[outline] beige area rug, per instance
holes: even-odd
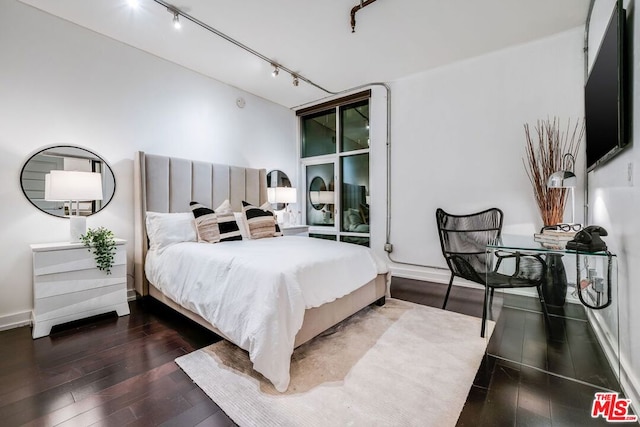
[[[385,306],[367,308],[295,350],[292,357],[290,385],[286,393],[278,393],[269,382],[253,370],[246,352],[224,340],[177,359],[177,363],[239,426],[455,426],[485,351],[487,341],[479,336],[481,319],[394,299],[387,299]],[[489,332],[493,330],[493,322],[489,322]]]

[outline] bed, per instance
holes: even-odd
[[[388,274],[385,266],[368,249],[353,245],[295,236],[207,244],[192,242],[181,242],[159,251],[150,247],[145,221],[148,211],[164,214],[190,212],[189,204],[193,199],[212,208],[228,200],[234,211],[241,211],[243,200],[260,207],[267,201],[266,171],[148,154],[137,152],[135,162],[135,291],[142,296],[151,296],[249,352],[254,368],[272,382],[278,391],[286,390],[289,380],[289,362],[293,349],[372,303],[383,304],[388,292]],[[223,267],[208,261],[209,257],[229,258],[231,267]],[[207,288],[205,293],[197,293],[194,288]],[[216,287],[210,284],[209,277],[215,277]],[[243,286],[258,286],[252,292]],[[277,260],[285,260],[281,266],[276,266]]]

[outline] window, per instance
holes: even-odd
[[[335,153],[336,137],[336,115],[335,111],[325,111],[302,118],[302,157],[310,157],[328,154]]]
[[[301,162],[304,173],[306,193],[306,221],[310,228],[310,236],[359,244],[369,246],[370,232],[370,222],[369,203],[370,191],[369,168],[370,150],[369,127],[369,106],[370,90],[325,104],[299,111],[301,135]]]

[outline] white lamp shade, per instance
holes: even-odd
[[[277,187],[273,188],[267,188],[268,198],[269,203],[296,203],[297,199],[297,193],[296,188],[288,187]]]
[[[47,201],[66,201],[63,199],[56,199],[54,200],[51,195],[51,188],[50,190],[51,184],[51,175],[46,173],[45,178],[45,184],[44,199]]]
[[[69,200],[78,201],[103,200],[102,187],[102,178],[100,173],[76,171],[66,171],[52,170],[49,174],[45,175],[45,200],[52,201],[64,201]]]
[[[577,177],[573,172],[564,170],[566,171],[561,171],[555,172],[550,176],[548,180],[547,187],[552,188],[575,188],[577,185]]]
[[[310,191],[309,193],[311,204],[334,204],[334,191]]]

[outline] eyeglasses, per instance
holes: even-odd
[[[549,226],[545,226],[541,229],[541,233],[542,233],[546,230],[561,231],[565,232],[574,231],[579,231],[583,228],[581,224],[566,224],[562,223],[564,224],[558,224]]]

